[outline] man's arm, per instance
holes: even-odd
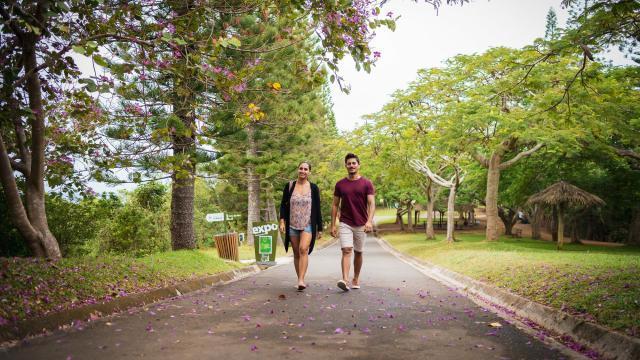
[[[367,195],[367,222],[365,225],[365,232],[369,232],[373,230],[373,219],[375,211],[375,195],[371,194],[372,195]]]
[[[331,219],[331,226],[330,231],[331,229],[331,234],[333,237],[337,237],[336,221],[339,207],[340,203],[340,197],[336,196],[334,196],[332,204]]]

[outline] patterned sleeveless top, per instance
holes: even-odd
[[[311,196],[311,192],[304,195],[299,195],[294,192],[291,197],[290,204],[290,228],[297,230],[302,230],[309,224],[311,215],[312,200]]]

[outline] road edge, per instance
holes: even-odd
[[[0,348],[13,345],[11,343],[31,336],[35,336],[55,330],[78,321],[85,321],[94,317],[108,316],[124,310],[192,292],[211,286],[225,285],[258,273],[262,270],[256,264],[244,267],[212,275],[185,281],[161,288],[117,298],[111,301],[97,304],[92,304],[47,315],[36,319],[25,321],[9,326],[0,327]]]
[[[452,286],[465,293],[480,297],[514,312],[516,315],[529,319],[545,328],[561,334],[566,334],[596,350],[605,357],[623,360],[631,360],[640,359],[640,340],[609,330],[602,326],[584,321],[568,314],[525,298],[494,286],[487,284],[418,258],[401,252],[397,250],[381,237],[376,237],[376,241],[385,249],[403,261],[417,268],[430,277],[448,286]]]

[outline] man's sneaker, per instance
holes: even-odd
[[[339,280],[337,283],[337,285],[341,290],[345,291],[345,292],[350,290],[347,284],[344,280]]]

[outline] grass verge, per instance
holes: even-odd
[[[443,236],[438,236],[437,240],[425,240],[424,234],[388,234],[383,237],[398,250],[471,277],[501,287],[532,300],[636,337],[640,336],[640,247],[605,247],[567,243],[565,250],[557,251],[554,243],[530,239],[512,239],[504,237],[497,242],[486,242],[481,234],[458,234],[459,242],[451,244],[446,243]]]
[[[0,258],[0,326],[5,325],[88,304],[109,301],[115,298],[159,288],[191,279],[214,274],[242,267],[242,264],[225,261],[219,258],[214,249],[188,251],[186,250],[158,253],[139,258],[124,256],[103,256],[95,258],[67,258],[57,261],[50,261],[32,258]]]

